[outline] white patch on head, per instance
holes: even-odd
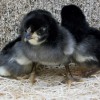
[[[0,66],[0,76],[11,76],[10,72],[8,72],[6,68],[4,66]]]
[[[40,37],[41,36],[37,35],[37,32],[34,32],[32,35],[32,39],[38,40]]]
[[[74,39],[70,33],[68,32],[67,31],[68,35],[68,36],[67,40],[66,38],[67,42],[64,52],[66,55],[70,55],[73,54],[75,47],[75,43]]]
[[[29,43],[33,45],[39,45],[44,42],[46,41],[44,40],[40,42],[38,41],[40,37],[39,34],[38,36],[36,32],[34,32],[31,39],[28,40]]]
[[[98,61],[95,57],[91,56],[85,56],[78,54],[76,54],[75,59],[79,62],[92,61],[90,60],[97,61]]]

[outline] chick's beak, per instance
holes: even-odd
[[[24,35],[24,41],[28,41],[27,40],[31,39],[31,37],[32,37],[30,33],[26,32]]]
[[[30,33],[31,33],[31,29],[30,26],[24,34],[24,41],[28,41],[28,40],[32,38],[30,37],[32,37]]]

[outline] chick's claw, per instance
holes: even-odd
[[[65,76],[65,78],[62,82],[62,83],[70,85],[71,84],[74,82],[83,82],[83,80],[81,78],[77,77]]]
[[[36,81],[35,77],[36,78],[35,72],[32,72],[30,75],[29,79],[32,84],[33,85]]]

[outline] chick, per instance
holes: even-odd
[[[32,70],[33,67],[32,62],[33,61],[31,61],[27,58],[25,56],[22,50],[22,45],[20,41],[16,42],[11,48],[7,48],[9,49],[2,51],[4,50],[1,51],[0,58],[0,75],[3,76],[14,76],[12,77],[23,76],[25,74],[29,74]]]
[[[66,29],[57,23],[57,21],[55,20],[50,12],[43,10],[35,10],[30,12],[23,18],[23,19],[21,24],[20,33],[22,37],[23,43],[23,51],[26,57],[30,60],[34,62],[36,62],[45,65],[50,65],[55,66],[53,65],[58,65],[62,64],[63,65],[68,69],[68,64],[70,61],[70,59],[73,54],[75,47],[75,41],[71,33]]]
[[[29,78],[32,84],[36,82],[35,78],[36,78],[37,71],[37,67],[42,65],[39,64],[31,61],[26,57],[25,57],[24,53],[22,47],[23,49],[23,45],[21,36],[20,34],[17,38],[11,41],[7,44],[5,46],[1,51],[0,54],[0,76],[11,78],[18,79],[18,80],[21,79],[19,80],[23,79],[27,79]]]
[[[89,76],[100,69],[100,48],[99,50],[100,46],[100,31],[95,28],[89,26],[89,24],[86,20],[85,16],[82,11],[78,6],[74,5],[66,5],[68,6],[64,6],[61,11],[61,25],[70,31],[76,41],[76,45],[73,55],[73,57],[72,57],[76,63],[80,66],[81,66],[80,69],[83,65],[84,66],[88,69],[88,68],[91,69],[93,68],[94,69],[84,76]]]

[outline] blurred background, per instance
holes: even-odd
[[[37,9],[45,9],[51,12],[58,21],[60,22],[60,12],[63,5],[75,4],[76,5],[80,7],[84,13],[90,25],[99,29],[100,29],[100,0],[0,0],[0,49],[9,41],[10,41],[15,38],[18,34],[19,26],[20,26],[20,22],[25,14],[32,10]]]

